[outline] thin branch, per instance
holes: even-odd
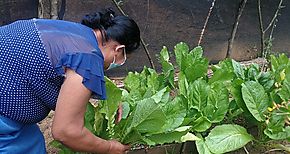
[[[144,49],[149,61],[152,68],[155,69],[155,66],[153,62],[149,52],[147,48],[147,46],[144,41],[142,37],[140,35],[141,43]],[[122,14],[122,15],[127,16],[128,16],[119,5],[116,0],[112,0],[115,5]]]
[[[273,31],[274,26],[275,28],[275,23],[277,19],[279,12],[283,7],[282,6],[283,0],[280,0],[280,1],[275,13],[267,27],[264,29],[263,25],[262,18],[261,3],[259,2],[262,0],[257,0],[258,2],[258,9],[259,19],[261,35],[261,53],[262,57],[266,58],[267,51],[264,50],[266,50],[265,47],[265,35],[268,30],[272,27],[272,29],[270,35],[270,39],[271,39]]]
[[[283,1],[284,0],[280,0],[280,2],[276,11],[272,19],[267,28],[265,28],[264,32],[265,32],[272,26],[276,19],[280,10],[282,7],[281,8]]]
[[[213,0],[212,3],[211,7],[210,8],[207,16],[202,30],[200,36],[198,43],[198,46],[201,44],[205,30],[210,16],[215,4],[215,1],[217,0]]]
[[[248,0],[243,0],[240,4],[239,10],[237,15],[235,23],[232,31],[230,40],[229,41],[228,48],[226,56],[226,58],[231,57],[232,52],[232,48],[235,37],[237,30],[240,18],[246,5],[247,1]]]
[[[260,28],[263,33],[264,31],[262,18],[261,3],[260,1],[262,0],[257,0],[258,2],[258,12],[259,18]]]
[[[261,49],[260,49],[263,54],[264,48],[264,38],[265,34],[263,26],[262,16],[261,5],[260,0],[257,0],[258,4],[258,10],[259,22],[260,26],[261,38],[260,42],[261,44]]]
[[[265,50],[263,54],[263,59],[264,57],[265,61],[263,61],[261,69],[262,70],[266,71],[265,68],[266,70],[266,65],[267,61],[266,58],[268,57],[266,57],[272,48],[272,44],[273,38],[274,28],[275,30],[277,20],[274,21],[276,22],[274,22],[272,27],[271,30],[269,37],[269,41],[268,39],[267,44],[265,44],[266,48],[265,46]]]
[[[122,8],[121,8],[119,4],[116,0],[112,0],[115,5],[121,13],[122,14],[125,16],[129,16],[126,14],[125,13]]]

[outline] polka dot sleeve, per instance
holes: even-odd
[[[70,68],[83,77],[83,81],[82,82],[86,88],[87,88],[92,91],[93,95],[102,100],[106,99],[106,93],[104,76],[103,63],[103,57],[99,56],[96,51],[91,53],[65,53],[61,58],[57,64],[55,68],[58,75],[63,75],[64,77],[65,72],[65,68]]]

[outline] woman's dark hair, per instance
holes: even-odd
[[[129,53],[138,48],[140,44],[140,31],[138,26],[133,19],[130,18],[126,16],[115,16],[115,12],[111,9],[107,9],[103,12],[98,12],[91,14],[85,15],[81,22],[82,24],[87,26],[93,29],[99,29],[102,35],[103,41],[107,41],[111,39],[120,43],[121,44],[125,45],[126,52]]]

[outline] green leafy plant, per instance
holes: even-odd
[[[190,141],[195,141],[197,149],[200,154],[217,153],[224,153],[237,150],[245,146],[250,142],[254,142],[260,145],[267,143],[274,140],[290,140],[290,128],[289,124],[290,104],[290,63],[288,58],[284,55],[274,56],[270,56],[270,66],[266,71],[262,71],[259,65],[255,64],[246,67],[232,59],[226,59],[220,62],[216,65],[209,66],[208,60],[203,57],[203,49],[199,46],[191,50],[185,43],[180,43],[175,46],[174,51],[177,66],[176,69],[170,61],[170,55],[166,46],[161,50],[159,60],[162,66],[162,72],[158,73],[153,69],[145,67],[142,72],[129,72],[124,81],[124,88],[119,88],[110,80],[106,77],[106,86],[108,99],[104,101],[99,101],[97,105],[88,104],[85,119],[85,126],[93,133],[105,139],[115,139],[125,144],[138,145],[142,144],[152,146]],[[122,104],[123,113],[121,121],[117,124],[115,119],[119,104]],[[59,147],[65,154],[72,151],[59,144],[53,142],[55,146]],[[282,149],[286,151],[290,148],[276,143],[273,147]],[[258,130],[258,136],[250,134],[247,130],[254,128]],[[208,67],[212,72],[211,76],[208,75]],[[174,80],[175,72],[178,77],[177,81]]]

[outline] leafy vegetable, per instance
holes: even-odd
[[[236,150],[242,147],[248,143],[249,142],[253,140],[253,137],[249,134],[247,133],[246,129],[238,125],[234,125],[226,124],[225,125],[217,126],[213,129],[205,139],[205,142],[211,152],[216,153],[225,153],[231,151]]]
[[[175,46],[174,51],[177,67],[176,69],[170,61],[170,55],[168,49],[165,47],[161,50],[159,59],[163,71],[159,73],[155,70],[146,67],[140,72],[129,72],[124,81],[124,88],[119,88],[110,80],[106,77],[106,84],[108,99],[95,105],[88,104],[85,116],[85,126],[93,133],[104,139],[114,139],[126,144],[136,145],[143,144],[151,146],[190,141],[196,141],[197,150],[201,154],[224,153],[236,150],[244,146],[250,141],[262,143],[273,140],[290,140],[290,107],[290,63],[288,57],[284,54],[277,56],[270,55],[270,67],[265,71],[261,70],[258,64],[253,64],[249,66],[244,66],[240,63],[232,59],[226,59],[220,62],[216,65],[209,66],[208,60],[203,57],[203,49],[199,46],[191,50],[188,45],[182,42]],[[258,135],[255,140],[252,135],[248,134],[246,129],[240,125],[248,126],[248,124],[257,128]],[[51,144],[61,149],[60,153],[75,153],[64,146],[55,141]],[[121,121],[117,124],[115,119],[119,104],[122,104],[123,112]],[[174,82],[174,73],[178,71],[178,81]],[[207,73],[209,68],[212,73],[210,77]]]
[[[263,121],[265,120],[265,116],[263,115],[267,110],[267,106],[268,108],[269,101],[268,97],[263,88],[259,83],[252,81],[248,81],[242,85],[242,90],[243,98],[245,102],[247,107],[253,116],[259,121]]]

